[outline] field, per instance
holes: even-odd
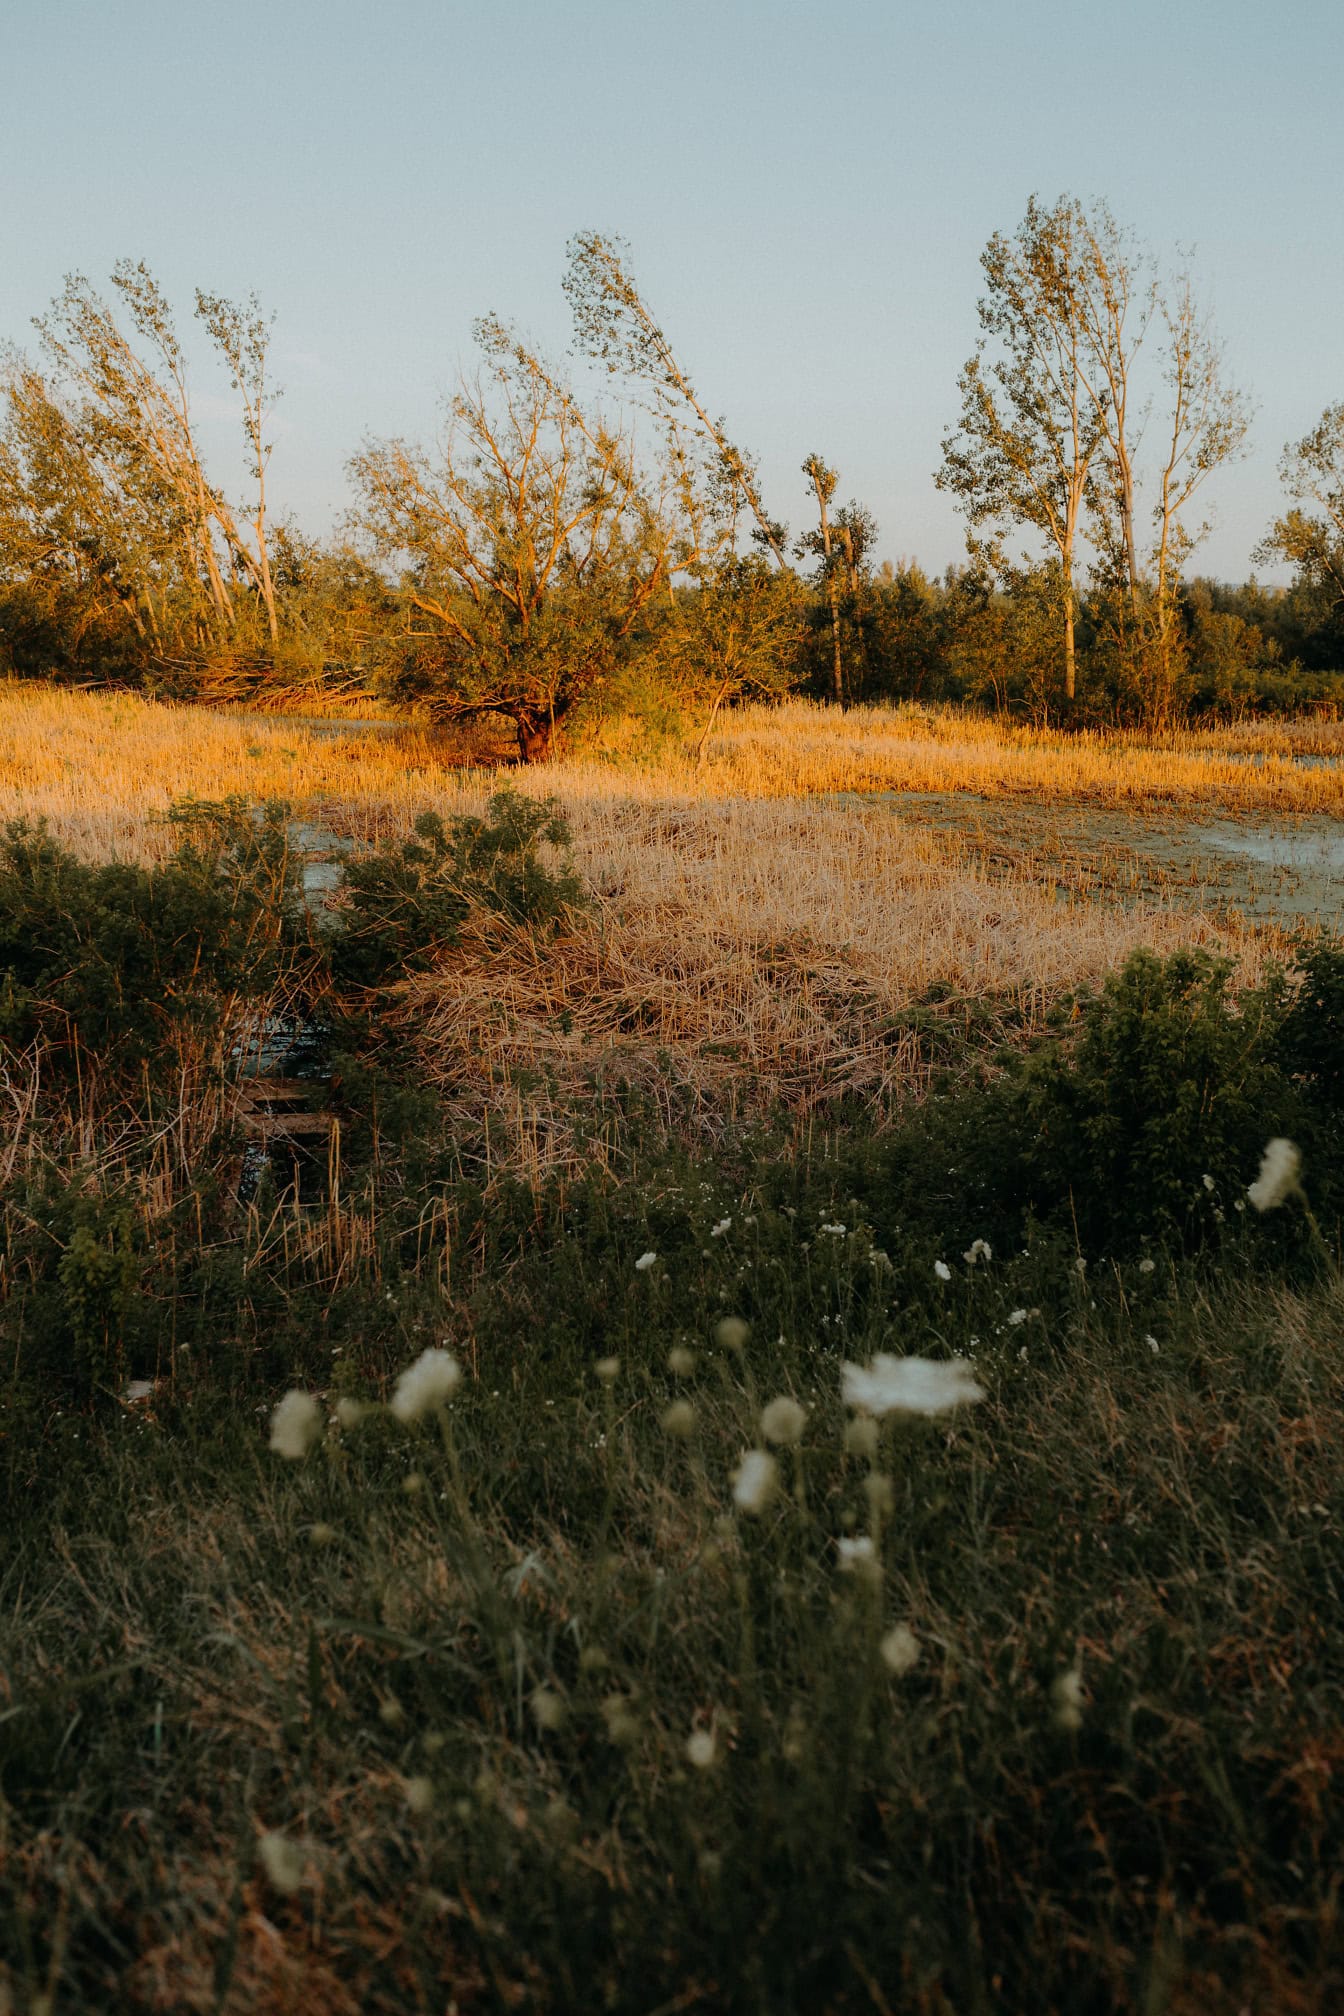
[[[0,1637],[0,2007],[22,2011],[799,2011],[1324,2012],[1340,2005],[1344,1296],[1337,1255],[1344,1111],[1334,1058],[1344,982],[1333,946],[1344,731],[1291,723],[1142,742],[1053,736],[948,713],[747,709],[725,721],[705,760],[600,747],[535,773],[497,768],[493,746],[386,721],[289,721],[18,687],[0,692],[0,817],[46,820],[53,849],[6,857],[13,972],[68,908],[102,963],[3,996],[3,1476],[10,1536]],[[351,979],[315,922],[225,856],[259,979],[232,963],[200,1014],[181,1005],[218,955],[189,910],[204,888],[168,807],[229,797],[285,801],[266,874],[373,861],[368,900],[400,963]],[[312,1025],[333,1133],[308,1202],[241,1160],[239,1055],[286,1016]],[[501,789],[555,801],[571,838],[525,843],[526,882],[482,869],[437,941],[421,930],[450,874],[414,822],[511,819]],[[1246,1204],[1265,1140],[1291,1134],[1306,1159],[1264,1214]],[[148,1037],[115,980],[135,954],[162,1000]],[[168,918],[192,957],[161,970],[135,936]],[[915,1405],[891,1367],[854,1381],[880,1354],[934,1360]],[[571,860],[582,901],[554,896]]]

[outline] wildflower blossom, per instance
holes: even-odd
[[[323,1547],[334,1543],[339,1537],[336,1528],[325,1522],[312,1523],[308,1530],[308,1537],[311,1544],[316,1547]]]
[[[880,1521],[889,1516],[894,1506],[894,1489],[890,1478],[878,1472],[873,1472],[864,1481],[863,1488],[873,1519]]]
[[[1151,1333],[1145,1336],[1145,1341],[1153,1355],[1159,1355],[1160,1347],[1158,1341]]]
[[[130,1381],[123,1392],[122,1399],[125,1404],[132,1405],[144,1402],[152,1398],[155,1388],[155,1381],[140,1379]]]
[[[658,1256],[655,1251],[649,1250],[641,1254],[634,1263],[635,1271],[642,1272],[648,1272],[655,1264]]]
[[[461,1368],[454,1356],[442,1347],[425,1350],[398,1378],[389,1409],[402,1424],[412,1424],[428,1412],[443,1406],[456,1392],[461,1380]]]
[[[890,1672],[897,1677],[902,1677],[913,1669],[922,1654],[918,1639],[907,1623],[901,1623],[886,1632],[880,1641],[879,1650],[882,1660]]]
[[[724,1236],[731,1227],[732,1223],[731,1217],[725,1217],[715,1223],[711,1230],[710,1237],[717,1238]]]
[[[307,1857],[303,1845],[278,1832],[269,1831],[262,1834],[258,1842],[258,1852],[268,1880],[275,1889],[284,1894],[291,1894],[299,1888],[302,1882]]]
[[[612,1385],[619,1376],[621,1363],[619,1356],[607,1356],[594,1363],[594,1372],[599,1381],[605,1385]]]
[[[1257,1178],[1248,1188],[1247,1196],[1257,1211],[1262,1212],[1279,1207],[1297,1186],[1301,1168],[1300,1152],[1292,1141],[1282,1137],[1275,1137],[1266,1144]]]
[[[671,1348],[667,1355],[667,1368],[675,1377],[689,1377],[695,1372],[696,1358],[694,1351],[683,1345],[678,1345]]]
[[[836,1542],[840,1571],[857,1575],[866,1580],[874,1580],[880,1571],[880,1567],[873,1539],[866,1534],[855,1537],[839,1537]]]
[[[314,1396],[297,1388],[286,1393],[272,1412],[269,1449],[289,1460],[301,1460],[308,1452],[322,1430],[322,1410]]]
[[[688,1738],[685,1747],[686,1759],[697,1769],[706,1770],[712,1767],[716,1760],[717,1752],[716,1738],[712,1730],[696,1729]]]
[[[1052,1684],[1051,1695],[1057,1727],[1072,1734],[1081,1728],[1083,1721],[1084,1690],[1079,1667],[1076,1661],[1071,1667],[1058,1674]]]
[[[430,1812],[434,1803],[434,1788],[431,1779],[421,1774],[406,1779],[404,1787],[404,1795],[407,1807],[414,1816],[422,1817]]]
[[[944,1260],[940,1259],[934,1263],[934,1273],[938,1280],[945,1283],[951,1280],[951,1269]]]
[[[823,1223],[818,1227],[821,1234],[837,1237],[846,1237],[847,1227],[842,1223]]]
[[[1019,1326],[1027,1320],[1029,1313],[1027,1309],[1019,1307],[1010,1312],[1007,1318],[1007,1323],[1013,1327]]]
[[[739,1317],[725,1317],[717,1324],[715,1333],[717,1341],[722,1348],[738,1352],[744,1348],[750,1336],[750,1325]]]
[[[364,1403],[349,1397],[343,1397],[337,1400],[335,1409],[336,1419],[343,1430],[352,1430],[360,1424],[369,1410]]]
[[[565,1718],[565,1703],[563,1697],[555,1690],[539,1685],[531,1694],[530,1705],[534,1719],[543,1731],[553,1732],[559,1729]]]
[[[733,1499],[740,1510],[755,1515],[765,1512],[772,1500],[778,1487],[778,1466],[773,1456],[763,1450],[751,1449],[743,1453],[733,1477]]]
[[[975,1403],[985,1397],[984,1390],[973,1380],[970,1361],[958,1357],[942,1362],[916,1357],[899,1358],[888,1354],[877,1354],[867,1369],[847,1362],[842,1365],[842,1397],[846,1405],[876,1416],[899,1412],[933,1417],[963,1404]]]
[[[871,1460],[876,1455],[879,1439],[878,1423],[872,1417],[864,1415],[847,1422],[844,1439],[845,1450],[849,1454]]]
[[[976,1238],[962,1256],[967,1266],[974,1266],[978,1263],[988,1264],[992,1259],[992,1249],[989,1243],[982,1238]]]
[[[1202,1181],[1203,1186],[1206,1192],[1212,1193],[1215,1189],[1215,1181],[1212,1175],[1207,1172],[1203,1174]]]
[[[761,1431],[766,1441],[777,1444],[794,1444],[801,1439],[807,1419],[808,1410],[790,1396],[784,1395],[776,1398],[767,1404],[761,1415]]]
[[[696,1411],[689,1401],[683,1399],[672,1402],[662,1414],[661,1424],[665,1432],[676,1439],[688,1439],[694,1434],[696,1423]]]
[[[1145,1257],[1139,1263],[1139,1273],[1147,1275],[1154,1273],[1156,1262],[1150,1257]]]

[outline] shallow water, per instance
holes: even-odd
[[[836,796],[844,804],[888,809],[895,817],[963,838],[997,873],[1052,884],[1061,902],[1081,898],[1118,903],[1156,902],[1215,915],[1234,911],[1251,920],[1292,928],[1305,925],[1344,929],[1344,823],[1327,817],[1199,821],[1168,813],[976,797],[971,794],[844,794]]]

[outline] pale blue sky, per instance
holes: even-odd
[[[1015,227],[1030,193],[1099,195],[1159,251],[1192,245],[1200,296],[1214,307],[1231,369],[1257,403],[1251,456],[1210,493],[1220,521],[1199,566],[1236,579],[1278,502],[1278,450],[1344,394],[1344,9],[1337,0],[1139,0],[1129,6],[998,0],[845,5],[559,0],[470,8],[451,0],[239,0],[228,8],[180,0],[6,0],[0,9],[0,339],[22,340],[70,268],[102,280],[118,256],[145,257],[186,319],[194,286],[259,295],[275,311],[284,426],[270,479],[277,505],[322,530],[346,504],[344,462],[364,433],[429,433],[479,312],[497,309],[558,351],[569,335],[560,282],[569,233],[586,226],[626,235],[640,282],[710,406],[759,457],[767,503],[796,526],[807,516],[798,464],[817,448],[879,518],[881,552],[940,568],[963,553],[960,524],[931,479],[956,404],[955,375],[974,344],[979,253],[991,231]],[[226,390],[202,369],[200,392]]]

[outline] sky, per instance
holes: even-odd
[[[3,0],[0,20],[0,340],[32,347],[31,324],[73,270],[102,285],[117,258],[145,259],[187,325],[195,287],[259,299],[276,316],[277,440],[269,477],[274,507],[316,533],[337,526],[351,499],[344,465],[366,435],[431,438],[482,312],[501,313],[558,358],[570,340],[561,283],[569,235],[593,227],[627,239],[637,280],[708,406],[758,458],[766,506],[799,530],[810,520],[801,461],[817,450],[879,521],[878,555],[939,571],[964,557],[963,525],[932,477],[958,406],[956,375],[975,346],[980,254],[992,232],[1014,230],[1031,195],[1099,197],[1169,266],[1184,255],[1255,414],[1248,455],[1203,493],[1217,520],[1193,570],[1237,581],[1281,500],[1276,460],[1344,391],[1344,12],[1338,0],[1134,0],[1124,10],[1086,0],[852,0],[840,9],[755,0],[527,0],[472,8],[451,0],[237,0],[228,10],[188,0]],[[193,345],[193,386],[212,468],[239,462],[225,384]]]

